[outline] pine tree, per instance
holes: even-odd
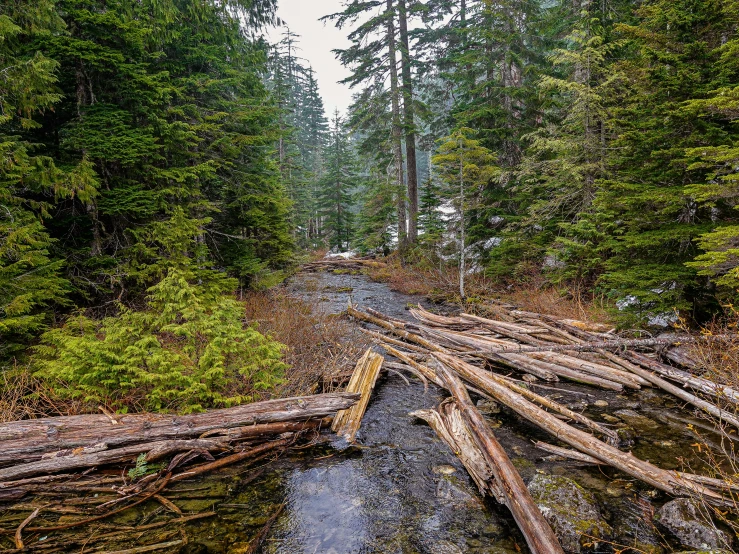
[[[721,3],[710,0],[692,3],[655,0],[639,7],[635,24],[618,27],[637,49],[635,56],[618,65],[630,81],[629,91],[624,91],[621,107],[613,112],[619,125],[619,137],[613,144],[614,177],[605,183],[596,197],[594,207],[602,219],[601,229],[609,237],[602,249],[606,271],[600,283],[615,299],[630,299],[624,315],[643,320],[655,312],[676,309],[698,311],[711,300],[694,270],[684,265],[698,254],[694,240],[714,228],[711,206],[697,202],[687,185],[706,181],[711,170],[686,155],[686,148],[729,145],[736,140],[737,132],[727,119],[719,117],[696,117],[684,108],[686,102],[706,96],[735,77],[719,62],[722,36],[731,36],[733,21],[723,16]]]
[[[499,176],[499,169],[495,164],[495,156],[476,139],[472,138],[474,131],[468,128],[460,128],[443,139],[433,160],[440,177],[446,186],[445,195],[450,198],[457,212],[457,226],[459,270],[459,283],[460,297],[464,300],[466,296],[465,288],[468,225],[469,212],[477,209],[483,190],[495,178]]]
[[[325,154],[325,173],[320,183],[321,189],[319,200],[329,247],[341,252],[348,250],[352,239],[354,219],[351,208],[352,204],[352,193],[359,183],[357,163],[350,140],[337,110],[332,120],[332,125],[329,142]]]
[[[53,242],[43,224],[44,218],[49,216],[50,207],[45,200],[52,192],[63,188],[65,178],[48,157],[36,155],[31,145],[18,135],[37,126],[33,118],[59,100],[55,74],[59,64],[27,46],[38,37],[59,31],[62,24],[55,12],[53,2],[43,1],[17,2],[0,7],[0,67],[3,77],[0,82],[0,157],[3,161],[0,167],[0,362],[17,353],[51,321],[52,310],[64,300],[69,285],[62,277],[62,262],[50,254]]]

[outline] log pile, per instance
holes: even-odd
[[[360,394],[345,392],[266,401],[231,408],[181,416],[150,414],[115,415],[110,413],[28,420],[0,424],[0,502],[19,501],[12,509],[17,512],[31,507],[31,514],[12,528],[0,528],[0,540],[5,537],[14,542],[17,551],[28,551],[27,537],[46,537],[62,531],[67,533],[30,550],[64,551],[89,542],[85,528],[148,501],[158,502],[164,510],[178,516],[162,525],[158,523],[110,533],[105,540],[126,542],[127,534],[157,533],[157,544],[132,550],[142,552],[175,546],[174,541],[163,541],[189,521],[214,516],[213,512],[184,516],[175,503],[166,496],[169,486],[236,463],[252,463],[277,455],[286,449],[315,442],[322,428],[328,428],[338,412],[352,408],[360,399]],[[39,504],[38,495],[62,498],[59,502]],[[124,466],[112,473],[96,471],[111,464]],[[4,517],[3,524],[13,519]],[[60,513],[66,521],[61,524]]]
[[[606,427],[530,389],[540,386],[545,389],[558,381],[569,381],[611,391],[656,387],[709,414],[722,423],[739,428],[739,421],[734,414],[693,393],[736,403],[739,393],[663,363],[647,353],[658,341],[621,340],[607,327],[520,311],[512,307],[497,307],[506,315],[497,320],[466,314],[450,317],[431,313],[420,307],[410,310],[416,322],[403,322],[371,310],[363,311],[349,305],[348,314],[379,329],[365,331],[411,373],[445,388],[452,393],[455,406],[442,405],[435,412],[418,412],[460,456],[480,488],[497,497],[500,486],[481,483],[486,475],[497,475],[494,471],[481,469],[481,449],[470,449],[469,444],[478,442],[461,434],[456,409],[465,403],[458,389],[450,384],[450,376],[460,379],[470,391],[499,403],[575,450],[540,443],[545,451],[572,453],[568,457],[584,462],[611,466],[658,489],[674,495],[684,494],[699,495],[712,505],[723,506],[729,502],[723,495],[730,485],[714,479],[662,469],[619,449],[617,435]],[[511,484],[502,483],[504,491]]]
[[[377,268],[387,265],[383,262],[379,262],[371,258],[350,258],[334,257],[307,263],[301,266],[301,271],[306,272],[315,272],[327,270],[359,271],[366,268]]]

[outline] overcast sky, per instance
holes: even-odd
[[[324,101],[327,115],[330,117],[336,107],[344,114],[351,101],[351,90],[347,87],[336,82],[348,76],[348,72],[335,58],[331,50],[335,48],[344,48],[350,44],[345,36],[346,32],[337,30],[332,23],[325,24],[317,20],[322,16],[341,11],[342,0],[278,0],[278,15],[289,26],[293,33],[301,36],[299,56],[307,60],[304,65],[312,65],[317,74],[320,91]],[[283,30],[277,29],[270,32],[270,40],[277,42]]]

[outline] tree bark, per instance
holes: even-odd
[[[401,63],[403,99],[404,124],[406,153],[407,193],[409,206],[408,239],[410,243],[415,243],[418,238],[418,186],[414,105],[411,61],[407,17],[407,9],[406,0],[398,0],[398,7],[399,27],[401,43]]]
[[[267,423],[303,421],[332,415],[355,404],[360,395],[345,393],[327,394],[266,401],[196,414],[184,415],[136,414],[115,416],[115,423],[106,415],[85,415],[18,421],[0,425],[0,464],[5,465],[23,460],[39,460],[44,453],[104,444],[107,448],[116,448],[132,444],[201,437],[205,433],[224,432],[228,429]]]
[[[397,190],[398,238],[398,245],[402,248],[407,240],[407,220],[405,183],[403,165],[402,138],[402,128],[400,115],[399,84],[397,69],[397,49],[395,33],[394,7],[393,0],[387,0],[387,26],[388,60],[391,89],[392,129],[392,138]]]

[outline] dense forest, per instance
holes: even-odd
[[[286,28],[276,45],[264,39],[267,28],[278,25],[275,0],[105,0],[21,0],[0,3],[0,150],[0,362],[5,368],[24,366],[75,398],[157,410],[182,406],[191,409],[242,402],[253,388],[269,388],[280,381],[282,345],[243,324],[243,291],[276,284],[290,272],[299,252],[326,249],[387,255],[396,250],[409,263],[423,258],[485,275],[507,286],[541,275],[553,285],[607,298],[627,325],[645,324],[656,314],[674,311],[701,322],[735,300],[739,283],[739,2],[735,0],[680,0],[539,2],[532,0],[350,0],[323,21],[345,31],[352,45],[335,54],[349,70],[354,98],[348,114],[326,114],[315,69],[298,55],[300,38]],[[235,374],[244,378],[243,390],[232,385]],[[147,392],[132,401],[128,388]]]

